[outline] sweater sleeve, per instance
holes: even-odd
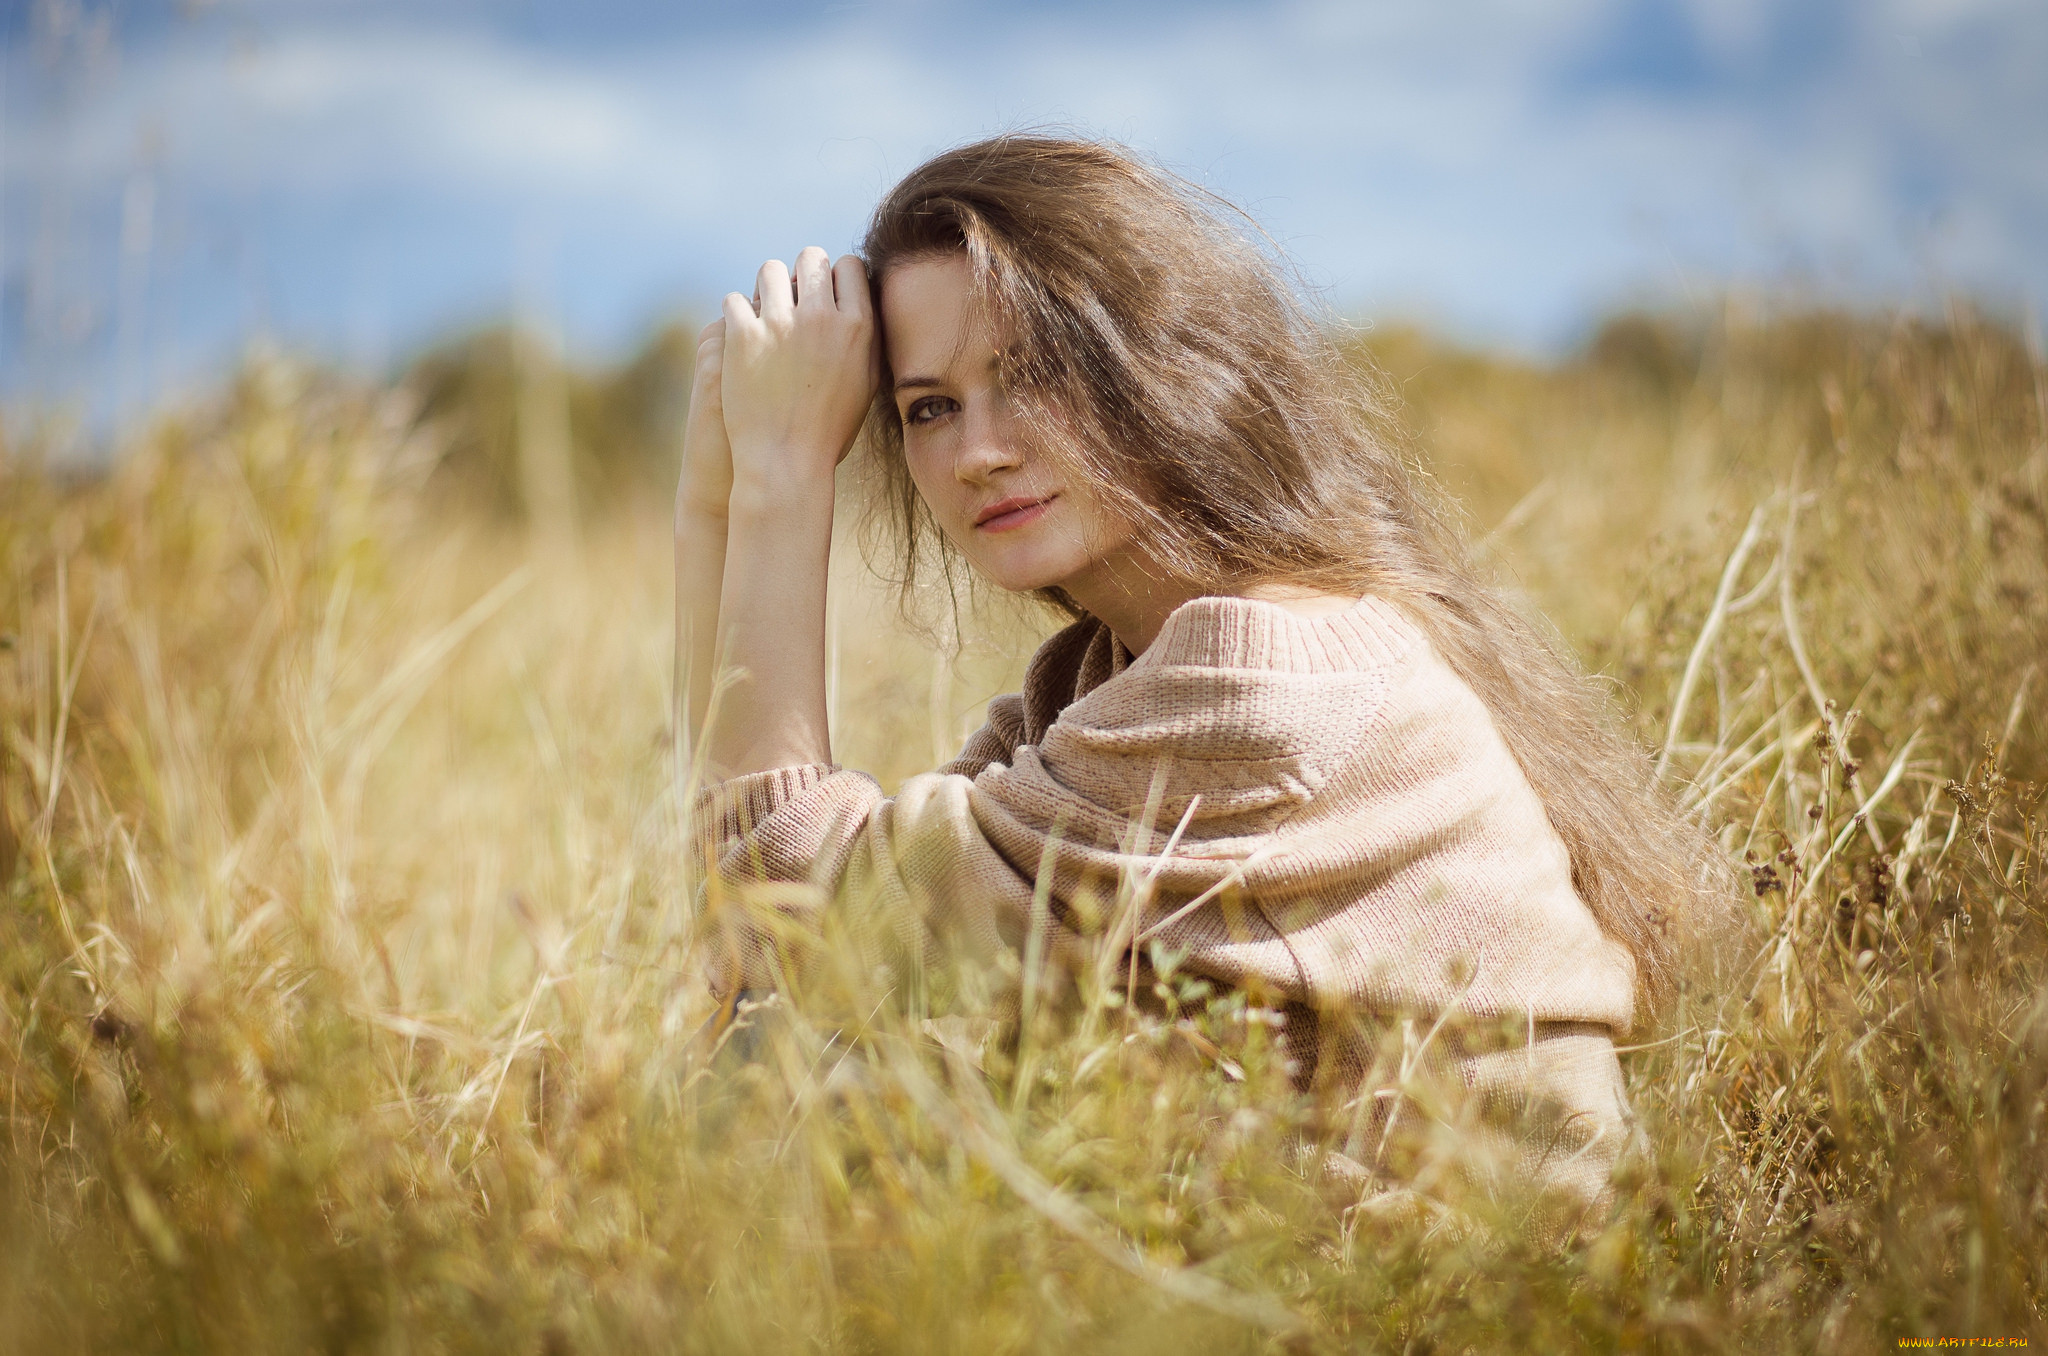
[[[810,885],[827,895],[836,893],[863,838],[887,803],[873,778],[829,764],[810,764],[748,774],[705,788],[697,799],[695,820],[708,876],[730,886],[769,882]],[[1019,746],[1033,741],[1077,695],[1103,680],[1110,667],[1107,629],[1092,621],[1070,626],[1048,640],[1030,664],[1023,692],[992,698],[985,722],[935,775],[970,781],[990,768],[1014,761]]]
[[[839,861],[883,795],[872,777],[828,764],[812,764],[763,771],[729,779],[704,790],[697,801],[697,822],[710,850],[706,855],[720,878],[730,884],[766,881],[828,884],[837,873]]]
[[[846,900],[873,918],[887,917],[890,926],[868,938],[878,944],[885,933],[915,952],[927,949],[927,892],[905,882],[895,860],[906,848],[919,865],[913,874],[921,878],[938,859],[973,860],[985,871],[995,864],[985,843],[931,843],[931,832],[913,832],[908,844],[898,845],[895,799],[885,797],[873,777],[829,764],[810,764],[747,774],[708,787],[697,797],[696,822],[707,895],[716,903],[740,905],[724,919],[733,980],[743,988],[773,987],[793,953],[775,945],[772,933],[818,940],[824,923],[822,912],[833,899]],[[968,738],[960,753],[936,772],[914,778],[904,791],[921,812],[942,801],[953,811],[939,816],[957,831],[973,821],[965,809],[968,785],[982,771],[1012,759],[1025,733],[1025,698],[1018,693],[992,699],[986,723]]]
[[[708,837],[719,875],[728,882],[767,881],[816,884],[829,891],[835,886],[867,820],[886,801],[873,777],[830,764],[811,764],[774,769],[733,778],[704,789],[696,806],[701,833]],[[970,735],[959,754],[936,771],[938,775],[974,778],[991,765],[1010,762],[1025,733],[1025,702],[1021,694],[1008,694],[991,699],[985,724]]]

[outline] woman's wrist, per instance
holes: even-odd
[[[727,502],[726,515],[729,520],[745,520],[752,524],[767,522],[798,522],[822,514],[829,521],[835,497],[834,480],[829,469],[822,473],[800,471],[773,475],[736,471]]]

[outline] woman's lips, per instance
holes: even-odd
[[[975,523],[976,529],[994,532],[1010,531],[1026,525],[1043,516],[1056,496],[1047,496],[1042,498],[1016,497],[1003,500],[989,506],[978,514]]]

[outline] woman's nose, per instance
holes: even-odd
[[[999,471],[1018,468],[1023,459],[1012,420],[1007,413],[984,408],[978,410],[970,408],[964,421],[962,444],[956,463],[956,472],[964,481],[984,481]]]

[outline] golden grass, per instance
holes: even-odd
[[[1182,981],[1161,999],[1181,1023],[1116,1008],[1089,986],[998,1040],[843,963],[765,1021],[752,1060],[711,1048],[704,926],[686,870],[667,705],[669,576],[664,496],[589,518],[576,540],[539,543],[461,502],[400,395],[341,391],[279,366],[253,368],[213,413],[162,423],[108,480],[65,486],[0,450],[0,1331],[15,1351],[1230,1350],[1880,1349],[1912,1337],[2048,1337],[2048,940],[2039,783],[2048,780],[2048,373],[2009,333],[1962,313],[1939,325],[1807,315],[1764,321],[1731,310],[1708,326],[1612,325],[1584,359],[1547,370],[1444,350],[1411,333],[1374,339],[1425,451],[1507,575],[1622,692],[1645,742],[1747,870],[1749,934],[1626,1062],[1650,1150],[1626,1166],[1614,1210],[1562,1253],[1529,1236],[1508,1201],[1359,1198],[1317,1167],[1342,1126],[1289,1090],[1258,1012]],[[835,716],[842,759],[893,780],[929,765],[1017,675],[1043,620],[989,614],[951,666],[842,555]],[[986,1008],[985,981],[954,980],[953,1014]]]

